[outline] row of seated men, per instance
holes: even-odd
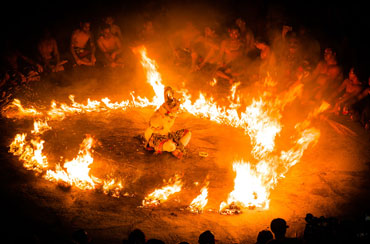
[[[354,111],[361,115],[361,120],[364,125],[368,124],[368,104],[369,84],[359,79],[359,72],[355,67],[351,68],[345,80],[342,67],[338,64],[336,53],[332,48],[324,49],[323,58],[320,60],[320,44],[304,27],[295,32],[290,25],[283,25],[277,33],[264,38],[256,35],[243,19],[237,18],[228,28],[223,38],[218,35],[215,27],[210,25],[204,27],[203,33],[189,21],[185,23],[183,28],[179,28],[169,35],[162,35],[163,31],[159,28],[155,28],[152,21],[145,22],[140,34],[141,41],[149,45],[159,41],[159,45],[168,47],[174,65],[185,67],[189,72],[198,73],[206,73],[231,85],[238,81],[247,82],[253,82],[261,80],[268,75],[279,81],[283,90],[298,81],[303,82],[309,95],[308,100],[327,100],[333,104],[335,112],[341,111],[347,113]],[[38,78],[37,74],[44,71],[51,72],[62,71],[67,62],[72,66],[94,66],[96,62],[96,45],[103,55],[102,60],[103,66],[116,67],[123,67],[126,59],[123,53],[123,37],[120,27],[114,23],[114,19],[110,15],[102,22],[96,44],[92,33],[90,21],[82,21],[79,28],[72,32],[69,51],[71,59],[62,59],[58,49],[57,41],[52,36],[49,31],[45,31],[43,36],[38,44],[39,62],[36,62],[17,51],[10,52],[6,57],[8,65],[13,70],[19,70],[18,64],[20,60],[36,68],[27,72],[26,77],[22,77],[22,72],[6,72],[0,83],[0,87],[4,86],[9,80],[34,80]]]

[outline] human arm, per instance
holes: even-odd
[[[38,72],[43,72],[43,67],[38,63],[19,52],[17,52],[17,55],[21,58],[26,62],[33,66],[37,67]]]
[[[95,64],[96,60],[95,53],[96,49],[94,41],[93,35],[90,31],[90,38],[91,54],[91,63],[94,64]]]
[[[56,40],[54,38],[53,43],[53,54],[55,55],[57,63],[58,65],[60,62],[60,55],[57,44]]]
[[[76,31],[74,31],[71,37],[71,41],[70,50],[72,55],[74,59],[78,66],[79,65],[84,64],[84,63],[78,56],[75,51],[75,47],[77,35]]]
[[[108,50],[104,47],[102,38],[104,37],[100,37],[97,42],[98,46],[100,49],[104,54],[104,55],[110,63],[114,62],[113,58],[111,56],[108,52]]]
[[[370,88],[367,88],[363,90],[357,97],[358,102],[360,100],[361,100],[370,94]]]

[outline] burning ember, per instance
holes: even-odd
[[[168,200],[168,197],[176,193],[181,191],[182,187],[182,182],[178,175],[175,175],[175,177],[170,179],[167,184],[164,182],[166,185],[159,189],[157,189],[148,195],[142,202],[142,206],[145,207],[155,207]]]
[[[81,189],[94,189],[96,184],[101,182],[95,177],[90,177],[89,173],[90,169],[89,167],[93,162],[93,158],[91,154],[94,141],[91,135],[87,135],[83,141],[80,146],[80,150],[78,153],[77,157],[70,161],[65,162],[63,168],[58,164],[55,171],[47,170],[45,178],[51,181],[55,181],[57,182],[61,181],[69,185],[74,185]]]
[[[208,198],[208,186],[209,182],[207,182],[207,184],[201,189],[201,193],[191,202],[189,206],[189,210],[194,213],[202,213],[205,206],[207,205],[208,201],[207,196]]]
[[[306,119],[295,126],[297,136],[290,149],[278,151],[275,146],[275,140],[283,128],[281,123],[282,113],[286,105],[294,101],[300,94],[302,90],[302,84],[298,83],[282,94],[274,95],[267,91],[259,97],[253,99],[250,105],[242,112],[242,97],[236,92],[240,83],[232,85],[228,98],[230,106],[220,106],[211,98],[207,98],[204,94],[200,93],[198,98],[193,102],[189,93],[185,90],[181,91],[183,102],[180,109],[200,118],[206,118],[217,123],[237,128],[242,128],[250,138],[253,147],[251,153],[256,162],[247,162],[242,159],[231,163],[235,174],[233,191],[229,193],[228,199],[221,203],[219,210],[222,214],[231,214],[240,213],[244,208],[251,209],[268,209],[270,192],[276,185],[279,179],[284,178],[289,169],[298,162],[310,144],[318,141],[320,132],[314,128],[310,127],[311,120],[327,109],[329,104],[324,104],[310,113]],[[114,178],[100,179],[90,174],[90,168],[94,161],[93,154],[94,138],[88,134],[81,144],[80,149],[76,157],[70,161],[66,161],[63,165],[57,164],[54,170],[50,168],[47,158],[43,153],[43,146],[45,141],[40,138],[44,132],[51,129],[47,122],[60,121],[69,116],[85,113],[118,110],[151,106],[158,108],[164,101],[164,85],[154,60],[147,57],[145,47],[138,47],[133,50],[140,55],[142,65],[146,71],[148,83],[153,87],[155,94],[152,100],[131,94],[132,98],[124,101],[112,103],[109,98],[104,98],[99,101],[88,99],[86,105],[76,102],[73,95],[70,96],[71,104],[60,103],[52,101],[50,109],[46,111],[38,111],[35,107],[24,108],[19,100],[15,99],[12,104],[2,110],[3,115],[9,118],[34,118],[34,128],[30,133],[33,138],[28,138],[27,133],[17,134],[10,146],[10,152],[19,157],[26,169],[34,171],[50,181],[59,182],[71,186],[75,186],[82,190],[102,189],[104,193],[118,198],[123,187],[122,181]],[[181,178],[177,175],[162,186],[146,196],[142,202],[142,207],[155,207],[164,202],[172,195],[181,191],[183,183]],[[191,212],[201,213],[208,202],[208,181],[199,194],[190,204],[189,208]],[[274,87],[277,83],[269,77],[264,82],[264,86]],[[213,79],[211,86],[216,85],[217,80]]]

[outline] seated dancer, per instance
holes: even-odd
[[[320,61],[313,72],[310,81],[308,85],[313,87],[312,92],[315,99],[319,101],[323,99],[327,98],[329,92],[335,89],[339,86],[340,82],[339,82],[342,78],[342,73],[337,61],[336,57],[336,53],[330,48],[326,48],[324,52],[324,60]]]
[[[165,97],[165,101],[158,110],[157,109],[150,119],[149,126],[145,132],[144,136],[146,141],[146,150],[155,150],[155,153],[170,152],[177,158],[182,158],[185,150],[184,147],[188,145],[191,137],[191,132],[186,129],[182,129],[175,132],[171,132],[171,127],[172,127],[177,116],[178,111],[181,103],[179,99],[175,97],[175,91],[170,87],[166,87],[164,93]]]
[[[95,55],[95,46],[93,41],[92,34],[90,31],[90,22],[81,22],[80,24],[80,28],[74,31],[71,38],[71,44],[70,49],[74,59],[77,65],[82,65],[91,66],[95,65],[96,60]]]
[[[103,35],[99,38],[97,42],[98,46],[104,54],[106,60],[105,61],[106,64],[112,67],[123,67],[123,60],[121,56],[122,52],[122,45],[118,37],[112,34],[111,29],[109,25],[104,25],[102,29],[102,33]]]
[[[204,30],[204,35],[199,36],[193,43],[192,56],[192,70],[195,71],[202,69],[205,65],[212,66],[216,66],[218,62],[218,54],[220,49],[217,34],[216,36],[215,30],[208,26]]]
[[[110,30],[111,34],[117,37],[118,37],[121,42],[123,41],[123,38],[121,30],[119,26],[115,24],[114,23],[115,20],[114,19],[112,16],[109,16],[105,18],[104,21],[107,25],[109,25]]]
[[[170,35],[169,40],[169,44],[173,52],[174,62],[176,66],[182,66],[186,67],[191,65],[192,57],[192,51],[191,49],[192,43],[200,34],[200,33],[196,27],[195,27],[191,21],[187,21],[186,24],[184,28],[179,28],[179,30]]]
[[[40,75],[44,70],[42,66],[38,63],[26,56],[17,49],[10,48],[4,55],[6,72],[10,79],[17,77],[21,77],[23,78],[17,81],[27,82],[38,81],[40,80]]]
[[[236,18],[235,24],[239,27],[241,36],[241,41],[244,43],[245,51],[246,56],[247,54],[255,49],[255,45],[254,34],[252,30],[248,27],[246,23],[242,18],[238,18],[237,20]]]
[[[359,79],[354,68],[351,68],[347,79],[345,79],[338,89],[332,94],[331,99],[335,98],[344,91],[345,91],[343,95],[337,99],[337,100],[334,107],[334,112],[338,113],[343,110],[343,115],[347,115],[349,111],[349,109],[355,102],[356,97],[360,94],[363,89],[362,84],[362,83]]]
[[[216,73],[216,75],[222,78],[227,80],[230,84],[234,83],[236,78],[241,75],[242,70],[245,68],[242,60],[244,56],[244,52],[245,50],[243,42],[240,39],[240,32],[237,26],[228,29],[229,37],[221,42],[221,46],[219,56],[219,60],[221,60],[221,66]]]
[[[50,32],[49,30],[45,30],[43,36],[39,42],[38,45],[38,49],[44,69],[49,72],[54,72],[63,71],[64,69],[63,64],[67,62],[65,61],[61,62],[60,60],[60,56],[55,38],[52,37]]]

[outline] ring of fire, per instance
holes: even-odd
[[[279,179],[284,177],[288,170],[299,161],[305,151],[312,142],[317,142],[320,134],[318,130],[311,126],[311,121],[328,108],[329,104],[325,103],[310,112],[305,120],[295,125],[295,135],[290,149],[278,152],[275,148],[275,139],[283,127],[280,122],[284,108],[298,97],[302,90],[302,84],[298,82],[292,86],[289,90],[275,96],[267,91],[276,84],[268,76],[264,83],[266,89],[259,99],[253,99],[252,103],[246,107],[244,112],[239,112],[241,105],[241,98],[236,92],[239,83],[234,85],[228,98],[230,105],[226,107],[217,106],[217,103],[201,94],[195,102],[191,102],[191,97],[185,89],[180,91],[185,99],[180,109],[198,117],[207,118],[220,124],[225,124],[237,128],[242,128],[251,139],[252,149],[251,153],[257,163],[253,164],[240,160],[233,162],[233,169],[236,174],[233,191],[229,193],[228,199],[221,203],[218,211],[223,214],[231,214],[238,213],[244,208],[252,208],[269,209],[269,193],[276,185]],[[41,136],[44,132],[51,129],[47,121],[61,121],[70,115],[116,110],[125,110],[129,108],[141,108],[149,106],[159,107],[164,101],[163,92],[164,86],[161,82],[161,76],[158,72],[154,61],[147,57],[145,47],[138,47],[134,51],[141,56],[141,62],[147,74],[147,81],[153,88],[156,95],[151,101],[146,98],[136,97],[131,93],[132,99],[113,103],[106,97],[100,101],[88,99],[86,104],[76,103],[72,94],[70,97],[71,105],[53,101],[49,110],[41,112],[34,108],[24,108],[19,100],[15,99],[12,104],[5,108],[2,112],[7,118],[20,118],[29,117],[34,118],[34,128],[27,136],[27,133],[17,134],[10,146],[10,152],[19,157],[26,169],[31,170],[48,180],[58,182],[85,190],[101,188],[103,192],[114,197],[119,197],[124,187],[122,180],[111,177],[100,179],[89,174],[90,166],[94,160],[92,155],[93,151],[94,138],[88,134],[80,145],[80,149],[76,157],[69,161],[65,161],[63,165],[57,164],[54,170],[50,169],[47,156],[42,154],[44,141]],[[154,207],[165,201],[172,195],[181,191],[183,183],[180,175],[176,175],[165,183],[163,187],[156,189],[145,197],[141,207]],[[208,189],[209,181],[206,181],[199,194],[189,205],[189,211],[198,213],[202,212],[207,204]],[[27,139],[31,133],[32,139]]]

